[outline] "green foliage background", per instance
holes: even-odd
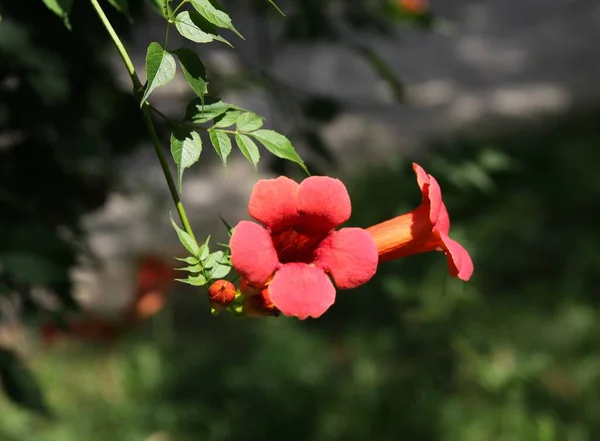
[[[269,440],[273,439],[304,440],[559,441],[591,441],[600,439],[600,323],[598,319],[600,178],[597,172],[600,161],[600,108],[588,108],[497,134],[462,133],[426,147],[429,152],[421,164],[440,181],[453,223],[451,234],[471,251],[476,268],[473,280],[466,284],[448,277],[442,254],[432,253],[385,264],[371,283],[357,290],[339,293],[337,304],[321,320],[302,322],[285,318],[256,320],[209,316],[203,297],[182,296],[128,339],[112,347],[61,346],[52,350],[37,347],[28,361],[55,417],[49,420],[0,399],[0,440],[105,441]],[[26,127],[30,143],[2,155],[1,190],[30,203],[47,218],[24,213],[2,199],[2,253],[26,249],[14,232],[18,226],[33,234],[36,221],[53,233],[57,216],[76,227],[79,215],[102,202],[87,195],[105,193],[84,185],[91,177],[67,151],[71,144],[80,155],[108,158],[101,148],[118,151],[134,144],[142,132],[130,129],[139,116],[135,103],[124,99],[90,57],[76,63],[61,57],[65,46],[52,49],[37,78],[35,68],[13,55],[9,67],[26,71],[31,100],[14,103],[4,93],[0,104],[3,133],[14,129],[15,121],[45,121],[50,114],[58,137],[48,136],[42,127]],[[386,166],[343,177],[352,195],[354,215],[349,224],[366,226],[414,208],[420,196],[407,158],[388,158]],[[74,75],[84,69],[86,82],[71,92],[55,85],[56,95],[36,92],[36,81],[59,81],[47,71],[55,63]],[[39,235],[57,244],[32,249],[33,256],[45,256],[65,271],[73,253],[52,233]],[[97,31],[74,38],[56,28],[56,34],[82,54],[95,44]],[[38,192],[39,182],[64,183],[56,201]],[[95,108],[82,90],[93,92],[96,87],[113,100]],[[74,123],[85,110],[100,122],[101,132]],[[11,182],[10,170],[34,170],[38,180]],[[110,167],[106,166],[101,182],[108,186]],[[28,152],[56,152],[49,156],[24,155]],[[101,140],[100,145],[65,140]],[[2,353],[1,365],[7,366],[11,358]],[[125,121],[128,131],[112,128]],[[4,61],[11,53],[2,45]],[[26,112],[41,112],[39,119]]]

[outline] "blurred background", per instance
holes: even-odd
[[[389,0],[281,0],[282,18],[266,0],[224,1],[245,41],[230,35],[235,51],[222,44],[194,45],[170,35],[170,47],[193,47],[206,63],[212,93],[267,117],[266,125],[288,135],[313,172],[343,178],[352,196],[353,215],[348,224],[366,227],[414,208],[421,198],[410,165],[416,160],[439,180],[452,221],[452,236],[468,248],[476,265],[473,279],[467,283],[448,277],[444,255],[432,252],[384,264],[368,285],[339,294],[336,304],[320,320],[212,318],[204,290],[171,283],[175,257],[184,254],[169,223],[170,196],[131,93],[129,79],[88,2],[75,2],[70,19],[71,31],[40,1],[0,3],[0,375],[0,441],[87,441],[288,440],[591,441],[600,439],[600,173],[600,63],[595,42],[600,38],[600,5],[592,0]],[[238,153],[224,171],[206,140],[201,162],[186,173],[183,197],[197,236],[227,240],[219,214],[232,224],[247,216],[247,199],[258,176]],[[163,39],[164,19],[143,0],[128,0],[129,19],[102,2],[142,73],[147,44]],[[191,95],[183,77],[154,92],[152,104],[178,119]],[[265,156],[258,167],[260,177],[282,174],[302,178],[292,165]],[[167,147],[168,126],[159,129]]]

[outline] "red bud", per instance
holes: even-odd
[[[236,295],[236,289],[232,282],[225,280],[218,280],[211,284],[208,290],[208,297],[211,305],[216,306],[226,307],[230,305],[234,300]]]

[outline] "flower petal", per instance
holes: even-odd
[[[449,271],[452,276],[460,278],[461,280],[468,281],[471,277],[474,270],[474,266],[471,258],[469,254],[463,246],[443,233],[439,233],[440,238],[444,246],[448,262]]]
[[[308,317],[318,318],[335,302],[335,289],[329,278],[321,268],[302,263],[288,263],[280,267],[269,286],[270,301],[286,316],[295,316],[302,320]]]
[[[322,231],[327,231],[332,229],[349,219],[351,212],[351,203],[349,195],[345,186],[340,180],[334,178],[323,176],[313,176],[304,180],[299,186],[297,199],[298,203],[298,211],[303,217],[307,225]]]
[[[248,209],[251,216],[262,223],[273,231],[281,230],[294,221],[297,217],[297,196],[299,184],[286,177],[282,176],[275,179],[259,180],[255,185],[249,203]]]
[[[429,176],[426,172],[421,166],[416,163],[413,163],[413,170],[416,176],[418,185],[422,190],[425,185],[429,184]]]
[[[273,245],[269,232],[261,226],[253,222],[247,221],[240,221],[235,228],[230,241],[232,265],[239,274],[244,277],[250,282],[254,284],[260,285],[264,284],[277,268],[279,264],[276,251]]]
[[[444,203],[442,202],[440,210],[439,215],[436,222],[433,227],[434,230],[438,231],[447,235],[449,234],[450,226],[450,221],[448,212],[446,207]]]
[[[427,196],[429,203],[429,218],[432,224],[432,225],[436,225],[440,216],[443,204],[441,189],[437,181],[433,176],[429,175],[430,180],[427,192]]]
[[[413,169],[417,178],[417,182],[422,192],[423,202],[427,201],[429,208],[429,217],[432,225],[435,225],[438,219],[443,204],[442,199],[442,195],[440,187],[436,179],[432,176],[426,173],[426,172],[422,167],[415,163],[413,163]]]
[[[374,239],[366,230],[359,228],[345,228],[331,233],[321,242],[315,253],[316,264],[331,274],[337,287],[341,289],[355,288],[369,281],[376,272],[378,261],[378,251]]]

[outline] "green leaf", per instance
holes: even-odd
[[[174,20],[178,32],[185,38],[197,43],[209,43],[213,41],[220,41],[232,47],[233,47],[226,39],[216,34],[217,28],[198,13],[194,11],[185,11],[178,13]]]
[[[212,97],[206,96],[203,103],[199,97],[191,100],[186,109],[185,120],[195,123],[205,123],[225,113],[229,110],[246,110],[236,106],[219,100]]]
[[[229,261],[229,256],[222,251],[217,251],[211,254],[208,259],[204,262],[204,268],[211,270],[207,274],[210,279],[216,279],[224,277],[230,272],[231,268]]]
[[[195,52],[186,48],[181,48],[174,51],[178,58],[185,77],[193,91],[202,99],[208,90],[208,85],[205,68],[201,60]]]
[[[228,232],[229,237],[231,237],[233,231],[233,227],[224,219],[222,215],[219,214],[219,216],[222,222],[226,228]]]
[[[217,251],[213,253],[212,253],[207,257],[203,263],[204,268],[211,268],[217,264],[223,263],[222,262],[224,255],[223,251]]]
[[[201,15],[209,22],[221,28],[225,28],[231,30],[242,39],[244,38],[234,26],[230,17],[215,0],[189,0],[192,5],[198,12]]]
[[[16,404],[24,408],[38,413],[45,416],[51,416],[42,391],[36,379],[31,372],[17,356],[13,352],[6,349],[0,349],[0,380],[5,394]]]
[[[252,112],[245,112],[240,115],[236,123],[237,130],[241,132],[251,132],[260,128],[263,124],[263,118],[259,116]]]
[[[208,277],[211,279],[220,279],[228,275],[231,270],[231,266],[220,263],[214,266],[208,273]]]
[[[63,20],[64,25],[71,31],[71,27],[69,19],[69,15],[73,6],[74,0],[42,0],[47,7],[49,9]]]
[[[182,178],[184,169],[189,167],[198,161],[202,150],[202,140],[200,136],[195,130],[186,128],[178,128],[172,133],[170,142],[171,146],[171,152],[178,169],[178,182],[180,193],[182,190]]]
[[[176,270],[181,271],[186,271],[194,273],[200,273],[203,269],[203,267],[199,264],[195,264],[197,265],[187,266],[189,267],[176,268]]]
[[[197,243],[194,238],[190,236],[187,232],[179,228],[173,219],[171,214],[170,216],[170,220],[173,227],[174,228],[181,243],[192,255],[198,257],[199,255],[199,247]]]
[[[209,255],[209,247],[210,235],[209,235],[201,247],[198,253],[198,257],[200,261],[204,261]]]
[[[184,262],[189,264],[190,265],[194,265],[199,263],[199,262],[198,258],[189,256],[191,257],[181,258],[179,258],[175,257],[176,260]]]
[[[144,104],[148,97],[155,88],[163,86],[169,82],[174,78],[176,70],[176,65],[174,57],[169,53],[163,49],[159,43],[153,42],[148,46],[146,58],[146,65],[147,83],[145,91],[141,100],[140,107]]]
[[[227,133],[217,130],[213,130],[211,127],[208,131],[211,142],[216,152],[221,159],[223,166],[226,166],[226,162],[227,158],[231,152],[232,148],[231,142]]]
[[[260,158],[260,154],[258,148],[254,142],[247,135],[241,134],[236,134],[235,137],[236,143],[238,147],[242,153],[254,167],[256,169],[257,164]]]
[[[224,128],[229,127],[235,124],[242,112],[237,110],[231,110],[233,111],[228,111],[223,115],[219,118],[215,120],[213,127],[216,128]]]
[[[199,275],[195,276],[189,276],[188,278],[184,279],[174,279],[177,281],[181,282],[186,283],[193,286],[202,286],[206,284],[207,283],[207,279],[202,275]]]
[[[132,21],[129,8],[128,0],[108,0],[111,5],[118,11],[125,15],[130,22]]]
[[[284,13],[274,1],[275,0],[268,0],[271,5],[283,16],[285,16],[285,14]]]
[[[305,172],[309,174],[308,169],[292,145],[288,138],[272,130],[260,129],[262,130],[256,130],[250,134],[261,143],[266,149],[274,155],[280,158],[289,160],[300,165]]]

